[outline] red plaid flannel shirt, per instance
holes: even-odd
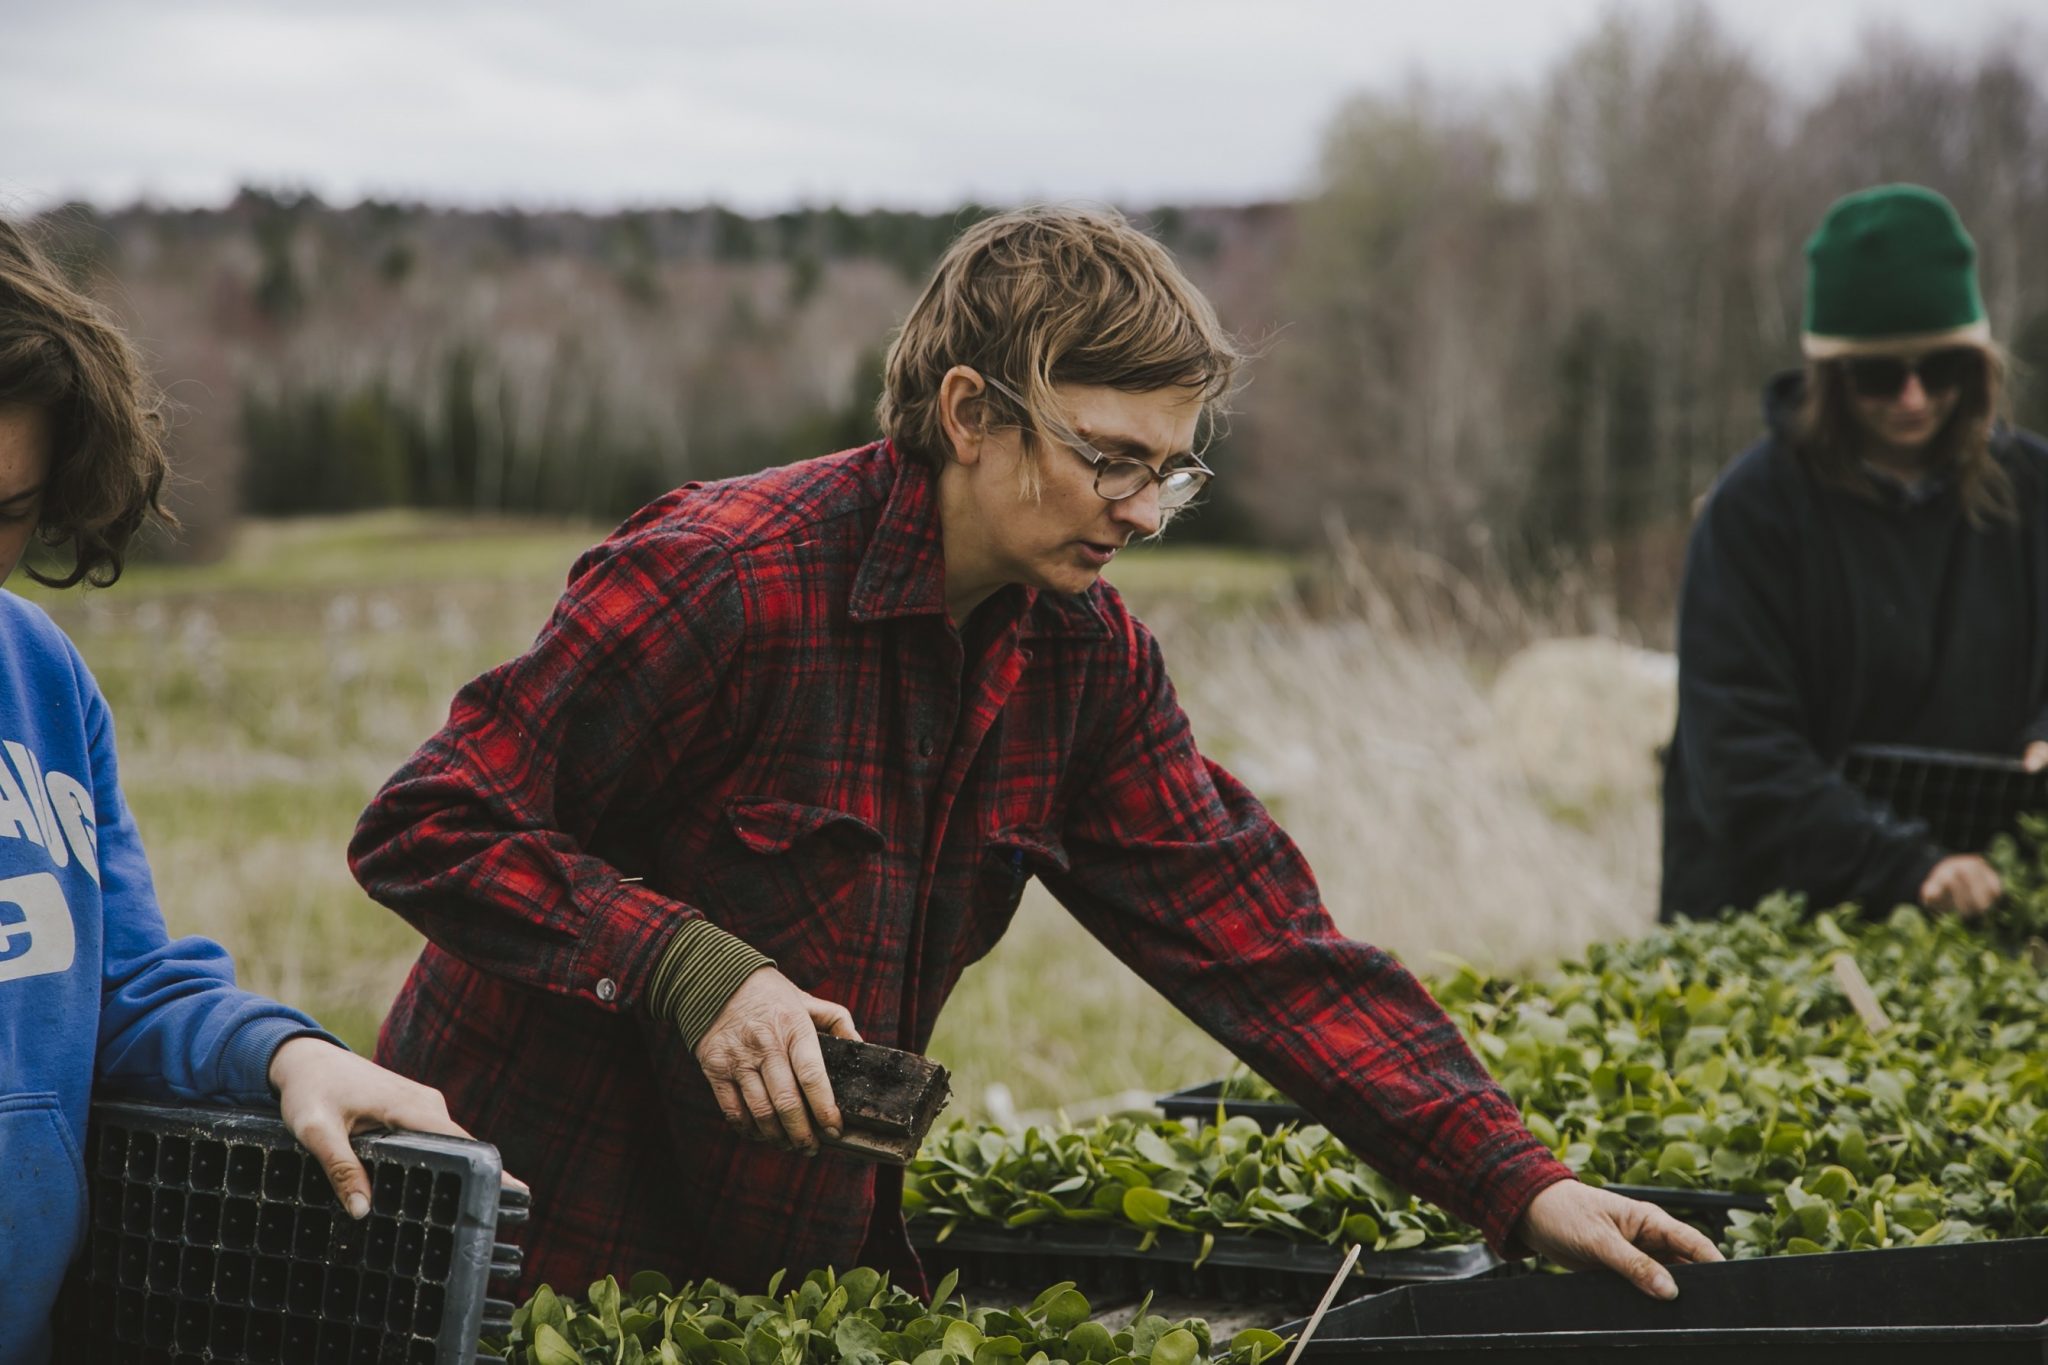
[[[1385,953],[1336,933],[1301,854],[1244,786],[1200,755],[1152,638],[1105,583],[1076,598],[1010,587],[985,603],[987,652],[970,658],[946,615],[933,476],[884,443],[727,482],[681,488],[645,508],[576,564],[565,595],[530,651],[464,687],[442,729],[393,777],[364,815],[349,852],[358,879],[429,938],[384,1027],[378,1059],[444,1090],[455,1118],[496,1146],[535,1191],[525,1283],[581,1288],[599,1275],[649,1270],[757,1286],[778,1268],[871,1263],[918,1277],[902,1228],[898,1173],[831,1156],[805,1160],[729,1133],[700,1070],[669,1024],[647,1017],[640,996],[678,921],[700,915],[772,956],[800,987],[847,1006],[867,1039],[922,1051],[958,975],[1001,937],[1032,874],[1120,959],[1397,1181],[1475,1223],[1498,1246],[1535,1192],[1570,1175],[1537,1141],[1419,983]]]

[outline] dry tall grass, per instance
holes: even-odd
[[[116,708],[126,785],[151,853],[173,931],[211,934],[234,949],[246,983],[308,1007],[357,1046],[366,1046],[419,941],[407,926],[360,895],[343,864],[343,848],[365,798],[442,718],[451,692],[471,675],[525,647],[591,528],[495,527],[381,515],[252,529],[228,563],[207,569],[144,568],[110,593],[41,597],[74,635]],[[1119,566],[1118,578],[1139,613],[1155,625],[1203,747],[1259,791],[1307,853],[1339,925],[1429,971],[1435,953],[1516,969],[1648,923],[1654,898],[1654,805],[1645,785],[1592,809],[1553,810],[1500,754],[1484,681],[1505,648],[1542,627],[1490,588],[1433,593],[1428,611],[1394,610],[1355,571],[1337,606],[1312,614],[1297,604],[1290,566],[1262,557],[1149,548]],[[1213,1075],[1225,1055],[1033,889],[1008,940],[966,975],[932,1050],[955,1069],[962,1108],[979,1108],[999,1081],[1024,1109]]]
[[[1489,699],[1488,680],[1500,656],[1570,618],[1559,606],[1540,615],[1496,586],[1480,586],[1407,559],[1399,572],[1430,574],[1394,585],[1355,558],[1338,567],[1340,592],[1316,592],[1331,608],[1311,614],[1292,592],[1273,593],[1233,611],[1170,587],[1177,569],[1172,558],[1131,562],[1126,593],[1157,634],[1203,750],[1248,783],[1302,848],[1342,931],[1392,950],[1425,975],[1453,957],[1507,972],[1530,969],[1599,940],[1638,933],[1654,920],[1658,852],[1652,755],[1590,802],[1561,807],[1516,761]],[[987,1083],[1002,1083],[1016,1107],[1029,1111],[1076,1099],[1167,1088],[1216,1075],[1229,1056],[1083,933],[1034,885],[1007,940],[964,978],[932,1047],[955,1070],[965,1106],[988,1106]]]

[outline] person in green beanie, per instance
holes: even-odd
[[[1816,907],[1851,899],[1877,909],[1908,902],[1972,918],[2003,893],[1996,872],[1975,852],[1938,847],[1925,828],[1855,790],[1838,768],[1852,744],[1889,743],[2020,757],[2031,770],[2048,766],[2048,540],[2048,443],[2000,421],[2004,362],[1989,329],[1976,274],[1976,248],[1949,202],[1921,186],[1881,185],[1838,200],[1808,243],[1802,369],[1778,376],[1766,389],[1767,436],[1732,463],[1711,494],[1690,537],[1678,618],[1679,710],[1664,776],[1663,918],[1748,907],[1774,890],[1802,891]]]

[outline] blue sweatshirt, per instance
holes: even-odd
[[[235,988],[232,962],[222,947],[201,938],[169,940],[136,829],[118,784],[112,719],[103,697],[73,646],[41,609],[0,590],[0,1324],[0,1365],[39,1365],[50,1353],[48,1321],[66,1268],[81,1244],[87,1213],[80,1153],[91,1094],[101,1084],[146,1098],[267,1104],[269,1060],[284,1040],[320,1030],[305,1015]]]

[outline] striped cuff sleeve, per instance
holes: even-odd
[[[663,953],[644,998],[650,1015],[672,1022],[692,1052],[728,1000],[747,977],[760,968],[774,965],[773,960],[708,921],[693,918],[682,922]]]

